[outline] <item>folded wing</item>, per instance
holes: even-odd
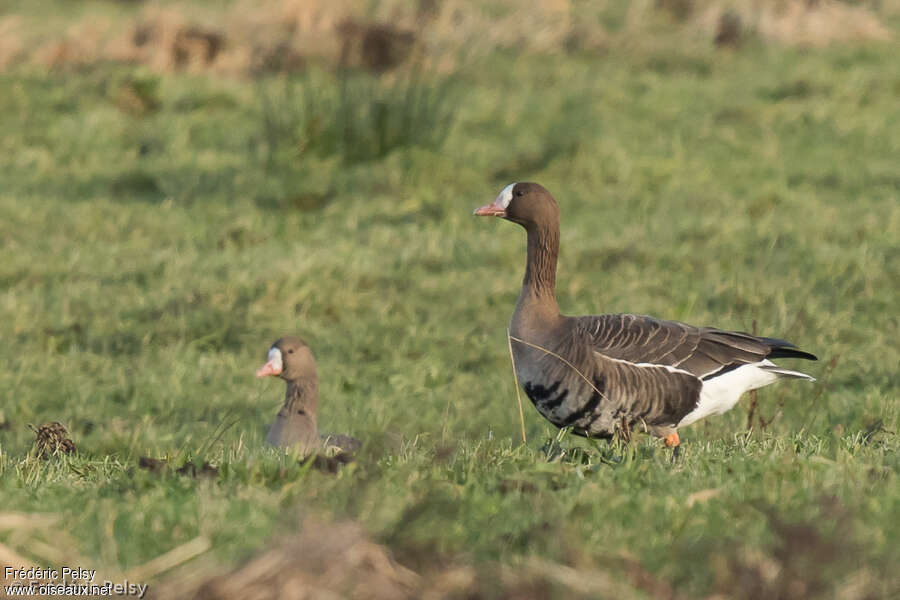
[[[608,357],[637,364],[649,364],[673,367],[690,373],[704,380],[712,378],[744,365],[774,358],[798,358],[817,360],[814,355],[798,350],[792,343],[779,339],[754,336],[750,334],[705,327],[695,327],[676,321],[666,321],[647,316],[626,314],[579,317],[579,325],[592,341],[596,352]]]

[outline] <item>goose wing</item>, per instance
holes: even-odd
[[[328,449],[336,449],[342,452],[353,453],[359,450],[362,446],[362,442],[358,439],[348,435],[342,434],[322,434],[320,437],[325,448]]]
[[[789,357],[816,360],[815,356],[799,350],[791,343],[780,339],[754,336],[750,334],[707,327],[696,327],[675,321],[668,321],[646,316],[627,314],[612,314],[579,318],[579,324],[591,341],[595,351],[607,357],[637,364],[646,364],[672,367],[688,372],[701,379],[707,379],[726,372],[745,364],[759,362],[769,358]]]

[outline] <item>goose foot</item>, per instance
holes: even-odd
[[[673,462],[678,461],[677,460],[680,455],[680,439],[677,432],[673,432],[665,437],[665,443],[666,447],[673,447],[672,460]]]

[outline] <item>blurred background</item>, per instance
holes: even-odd
[[[554,598],[887,598],[900,596],[900,482],[897,477],[900,373],[900,169],[900,2],[893,0],[390,1],[299,0],[119,1],[0,0],[0,338],[0,494],[0,565],[65,565],[99,569],[101,576],[149,583],[155,597]],[[807,369],[819,382],[776,385],[744,399],[736,410],[682,430],[684,453],[678,464],[650,437],[611,446],[561,436],[526,403],[523,445],[505,334],[524,269],[524,235],[510,224],[470,216],[509,183],[528,180],[543,183],[560,203],[563,232],[557,295],[566,314],[630,312],[787,338],[821,359]],[[265,430],[281,403],[282,383],[253,378],[273,339],[296,332],[309,342],[320,366],[320,429],[356,435],[366,443],[353,464],[305,463],[264,446]],[[79,452],[46,460],[35,455],[30,424],[64,422]]]

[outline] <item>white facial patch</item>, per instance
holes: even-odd
[[[513,196],[512,192],[514,187],[517,183],[511,183],[504,188],[500,193],[494,203],[496,205],[501,205],[504,209],[508,208]]]
[[[279,373],[283,370],[283,365],[282,354],[280,350],[276,347],[272,347],[269,351],[267,357],[267,363],[271,363],[276,368]]]

